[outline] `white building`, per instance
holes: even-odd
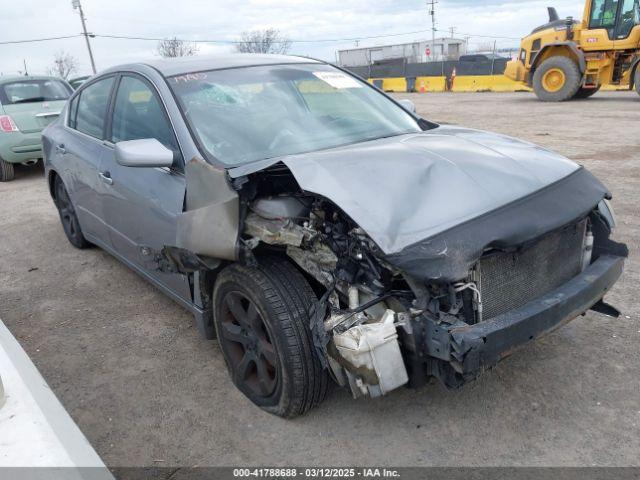
[[[451,60],[457,60],[459,56],[467,53],[467,43],[466,39],[448,38],[438,38],[434,41],[430,40],[417,41],[409,43],[381,46],[365,47],[341,50],[337,52],[339,65],[346,67],[353,67],[370,65],[376,62],[395,59],[406,59],[406,63],[422,63],[430,61]]]

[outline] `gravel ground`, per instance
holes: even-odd
[[[404,388],[382,399],[353,401],[347,391],[334,389],[321,407],[302,418],[287,422],[258,410],[231,385],[217,343],[201,339],[189,314],[110,256],[97,249],[78,251],[66,241],[39,168],[18,168],[16,181],[0,185],[0,317],[16,336],[108,466],[170,466],[259,464],[292,465],[498,466],[507,465],[640,465],[640,310],[638,302],[640,217],[640,96],[626,93],[600,93],[590,100],[559,104],[542,104],[529,94],[406,94],[425,118],[518,136],[556,150],[590,168],[613,191],[619,226],[615,236],[628,244],[632,253],[624,275],[607,299],[624,312],[617,321],[590,313],[518,352],[463,390],[451,393],[434,384],[415,392]]]

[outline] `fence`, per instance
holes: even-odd
[[[505,70],[507,59],[491,59],[478,61],[444,61],[421,63],[406,63],[402,61],[388,62],[359,67],[345,67],[350,71],[358,75],[363,78],[392,78],[439,77],[443,76],[449,78],[455,68],[457,76],[501,75]]]

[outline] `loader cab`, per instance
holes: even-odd
[[[608,39],[614,42],[623,41],[629,38],[633,32],[638,35],[640,41],[640,0],[590,0],[586,5],[584,18],[588,21],[587,26],[588,30],[594,32],[585,32],[587,36],[587,42],[592,38],[598,38],[589,36],[597,30],[606,30]],[[626,46],[620,46],[620,48],[630,48]],[[635,33],[634,31],[635,27],[639,27]]]

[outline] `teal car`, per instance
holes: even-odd
[[[14,177],[14,164],[19,163],[29,165],[34,164],[43,157],[41,135],[43,129],[58,117],[68,98],[73,91],[69,84],[60,78],[44,76],[17,76],[13,77],[0,77],[0,181],[11,181]]]

